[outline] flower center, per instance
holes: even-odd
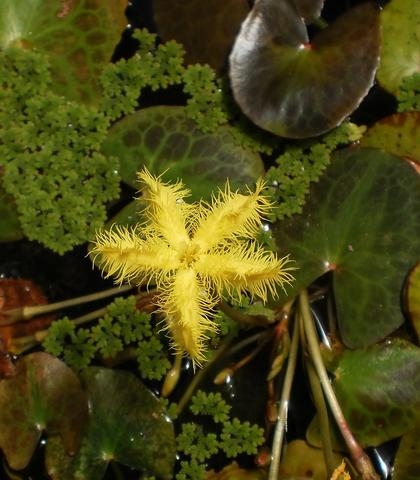
[[[186,266],[190,266],[197,260],[199,252],[199,245],[192,243],[183,242],[179,245],[178,252],[180,261]]]

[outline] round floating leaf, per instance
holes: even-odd
[[[420,164],[420,153],[418,147],[418,143],[420,136],[420,112],[409,112],[407,113],[398,113],[387,117],[374,124],[366,133],[362,138],[360,142],[361,146],[380,148],[390,153],[413,160]]]
[[[400,308],[400,297],[405,278],[408,272],[418,260],[420,241],[418,230],[420,223],[420,177],[409,163],[379,150],[354,148],[341,151],[333,155],[331,164],[319,182],[313,186],[302,214],[276,224],[274,234],[281,255],[289,253],[298,270],[293,272],[296,279],[291,286],[286,286],[286,290],[292,297],[327,271],[333,272],[333,283],[339,328],[343,341],[347,346],[355,348],[373,343],[383,338],[400,326],[403,320]]]
[[[181,2],[170,0],[153,0],[154,16],[159,36],[165,41],[174,39],[183,45],[186,51],[185,59],[187,63],[197,63],[208,64],[217,70],[221,70],[225,65],[229,51],[242,21],[249,11],[248,1],[244,0],[207,0],[204,6],[202,0],[185,0]]]
[[[19,45],[25,48],[34,48],[49,55],[53,77],[55,81],[54,88],[57,92],[71,98],[93,103],[99,97],[98,77],[103,68],[110,60],[116,45],[127,22],[124,13],[127,4],[126,0],[106,2],[95,0],[31,0],[1,0],[0,5],[0,49],[13,45]]]
[[[397,94],[403,78],[411,75],[416,72],[420,72],[420,10],[418,0],[392,0],[383,9],[380,16],[381,29],[382,33],[381,56],[380,64],[377,73],[377,77],[382,86],[393,94]]]
[[[414,421],[420,421],[420,348],[406,341],[399,339],[393,339],[363,350],[347,351],[343,354],[335,371],[334,389],[350,428],[362,445],[367,446],[376,446],[393,438],[400,436],[411,429]]]
[[[121,176],[124,182],[137,189],[137,172],[145,165],[152,173],[159,175],[166,171],[165,179],[172,180],[181,179],[192,191],[191,201],[204,197],[209,198],[216,185],[223,185],[228,177],[234,187],[248,183],[253,183],[257,177],[265,174],[261,157],[235,144],[232,127],[221,127],[216,134],[204,133],[199,131],[194,121],[188,118],[183,107],[158,106],[143,109],[119,121],[111,128],[103,147],[104,154],[119,157],[121,165]]]
[[[10,379],[0,381],[0,447],[3,451],[10,466],[15,469],[22,469],[27,466],[34,452],[42,432],[46,431],[50,437],[60,435],[63,446],[69,453],[73,453],[77,450],[81,434],[87,420],[87,401],[78,379],[74,372],[61,361],[54,357],[42,352],[36,352],[23,357],[17,362],[17,375]]]
[[[379,23],[377,10],[371,3],[363,4],[348,11],[328,27],[317,34],[309,44],[306,29],[302,19],[290,1],[282,0],[257,0],[251,12],[243,23],[230,57],[230,74],[234,97],[243,111],[256,125],[280,136],[302,138],[318,135],[335,127],[357,107],[372,85],[379,57]]]
[[[406,306],[407,312],[418,342],[420,342],[420,263],[418,263],[413,269],[410,273],[407,279],[405,294]]]
[[[0,188],[0,242],[6,242],[15,241],[23,238],[23,234],[21,230],[20,223],[18,219],[18,216],[15,205],[11,196],[7,194],[4,190]]]
[[[420,444],[419,440],[420,436],[420,422],[416,422],[418,423],[407,433],[402,437],[395,459],[393,468],[392,479],[395,480],[418,480],[420,469]]]
[[[47,454],[47,467],[50,474],[57,478],[64,478],[64,474],[71,478],[85,478],[91,480],[101,479],[110,461],[114,460],[135,469],[147,472],[160,478],[172,479],[172,471],[175,458],[175,442],[173,426],[164,413],[162,405],[156,397],[130,372],[100,368],[88,368],[83,375],[88,393],[90,409],[90,420],[79,452],[72,458],[65,455],[60,447],[55,443],[51,444],[51,449]]]

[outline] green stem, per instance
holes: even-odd
[[[305,365],[309,380],[314,402],[318,416],[321,436],[322,442],[324,459],[328,474],[328,478],[330,478],[336,466],[334,462],[329,419],[326,403],[320,383],[315,370],[310,360],[306,360]]]
[[[35,346],[40,343],[44,340],[48,333],[48,329],[44,329],[34,332],[33,334],[15,338],[12,341],[13,348],[13,352],[17,354],[21,354]],[[71,320],[75,325],[79,326],[101,317],[106,313],[106,307],[104,307],[88,313],[84,315]]]
[[[380,477],[376,473],[368,456],[363,450],[355,438],[350,430],[332,387],[325,367],[322,358],[315,326],[310,308],[307,291],[303,290],[299,296],[299,305],[306,336],[310,356],[324,392],[327,401],[346,444],[353,462],[356,468],[361,475],[363,480],[379,480]]]
[[[95,301],[122,293],[133,289],[133,287],[125,284],[124,286],[116,287],[102,291],[54,303],[44,305],[28,306],[12,309],[2,312],[2,313],[6,318],[0,321],[0,325],[9,325],[24,320],[28,320],[35,316],[49,313],[54,311],[79,305]]]
[[[287,418],[289,399],[296,366],[299,341],[299,325],[295,318],[295,320],[287,365],[286,373],[283,384],[281,397],[279,406],[279,410],[277,422],[274,434],[272,449],[272,458],[269,471],[268,480],[277,480],[279,476],[279,470],[283,439]]]

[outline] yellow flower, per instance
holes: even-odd
[[[262,221],[272,206],[262,192],[264,182],[258,180],[255,191],[248,191],[248,195],[232,192],[228,184],[213,197],[211,205],[205,202],[188,203],[183,200],[190,192],[179,182],[172,185],[163,183],[159,177],[155,177],[145,169],[137,175],[142,185],[141,193],[148,206],[144,212],[144,221],[132,228],[116,226],[110,230],[98,233],[92,250],[107,277],[115,277],[118,283],[127,282],[138,285],[145,283],[156,285],[158,292],[157,306],[164,316],[176,350],[190,355],[195,365],[204,360],[206,332],[218,329],[212,319],[214,308],[222,297],[239,296],[246,291],[251,295],[266,300],[268,292],[276,296],[276,286],[293,279],[286,266],[288,258],[278,259],[274,253],[266,251],[254,241]]]

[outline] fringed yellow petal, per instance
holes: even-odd
[[[189,240],[189,236],[186,225],[186,219],[191,209],[191,205],[185,203],[184,198],[190,194],[189,190],[185,188],[181,182],[171,185],[163,183],[159,178],[154,176],[145,168],[138,175],[138,179],[143,185],[141,191],[148,206],[144,213],[149,222],[155,227],[156,231],[172,245],[185,242]]]
[[[125,227],[117,226],[110,230],[97,233],[91,253],[107,277],[115,277],[117,283],[127,282],[139,285],[145,281],[159,283],[165,279],[180,266],[177,253],[162,240],[158,238],[143,240],[135,229],[129,229]]]
[[[206,332],[216,330],[217,326],[211,319],[212,312],[211,311],[217,301],[210,297],[206,291],[202,283],[193,269],[189,268],[178,271],[172,281],[163,288],[161,292],[159,303],[160,310],[164,313],[167,326],[166,328],[170,331],[173,341],[173,346],[178,352],[187,353],[196,365],[200,365],[204,358],[205,341],[207,338]]]
[[[194,242],[198,244],[203,251],[207,251],[227,239],[239,236],[250,238],[254,237],[262,220],[268,213],[271,205],[268,199],[261,194],[264,187],[264,182],[260,180],[256,183],[256,188],[254,192],[250,191],[248,195],[244,195],[239,193],[230,191],[229,183],[226,183],[225,191],[220,191],[217,197],[213,199],[212,205],[205,205],[206,208],[201,208],[200,213],[203,217],[193,236]]]
[[[198,273],[207,281],[213,284],[220,296],[225,288],[231,296],[235,293],[239,296],[246,290],[253,296],[257,296],[265,301],[269,292],[274,298],[277,294],[276,287],[292,281],[293,277],[289,271],[294,269],[286,266],[289,261],[288,257],[279,260],[274,253],[266,251],[254,243],[242,243],[234,242],[218,252],[205,254],[200,257],[195,266]]]

